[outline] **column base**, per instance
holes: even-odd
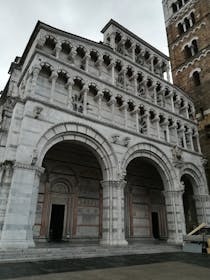
[[[105,246],[127,246],[128,244],[127,240],[101,240],[100,243],[100,245]]]
[[[182,246],[183,244],[183,240],[169,239],[168,238],[167,243],[170,245],[177,245]]]
[[[0,240],[0,248],[3,249],[10,249],[8,248],[15,249],[26,249],[30,247],[35,247],[35,244],[33,240],[32,241],[22,240]]]

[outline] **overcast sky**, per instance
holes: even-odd
[[[16,56],[21,56],[37,21],[40,20],[59,29],[93,40],[98,41],[102,40],[102,35],[100,31],[111,18],[112,18],[131,31],[166,54],[168,54],[167,44],[161,0],[79,0],[0,0],[0,36],[1,40],[0,59],[0,90],[3,89],[9,77],[7,73],[11,63]]]

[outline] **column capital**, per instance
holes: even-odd
[[[184,193],[184,192],[183,188],[181,188],[176,190],[172,190],[162,191],[162,192],[166,199],[167,198],[177,198],[183,195]]]
[[[124,189],[127,183],[127,181],[123,180],[117,180],[119,181],[115,180],[108,180],[110,181],[106,180],[108,181],[102,181],[100,182],[103,189],[104,188],[109,187],[113,187],[118,188],[116,187]]]
[[[14,167],[14,169],[23,169],[35,171],[36,171],[40,176],[43,172],[44,174],[45,168],[34,165],[27,164],[18,162],[15,162]]]
[[[201,194],[197,195],[194,195],[193,197],[196,201],[205,202],[210,202],[210,195],[208,194]]]
[[[54,70],[53,70],[51,75],[49,79],[50,81],[55,80],[57,79],[58,75],[58,73]]]

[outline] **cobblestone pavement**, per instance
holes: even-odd
[[[0,264],[0,279],[37,280],[51,279],[52,280],[80,279],[84,280],[95,279],[105,280],[124,279],[134,280],[138,279],[151,280],[157,279],[166,280],[174,280],[189,280],[205,280],[210,279],[210,256],[206,255],[185,253],[168,253],[140,255],[121,256],[96,258],[47,261],[16,263],[5,263]]]

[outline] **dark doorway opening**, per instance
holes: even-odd
[[[57,242],[62,240],[63,229],[64,217],[64,213],[65,207],[64,205],[52,204],[51,218],[50,223],[50,241],[57,241]]]
[[[159,239],[160,238],[159,225],[158,213],[156,212],[152,212],[152,228],[153,236],[155,239]]]

